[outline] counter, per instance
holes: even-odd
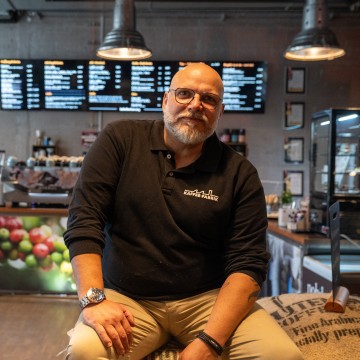
[[[331,243],[329,238],[321,234],[309,232],[297,233],[282,227],[279,227],[277,221],[269,220],[267,239],[268,249],[271,254],[268,276],[265,286],[266,295],[270,296],[274,296],[285,293],[318,292],[329,291],[331,285],[328,278],[322,277],[309,276],[309,271],[314,265],[309,259],[325,258],[330,260],[331,256]],[[353,292],[360,293],[360,274],[358,267],[352,266],[351,270],[348,267],[358,261],[360,252],[360,241],[356,240],[350,243],[347,239],[341,239],[340,243],[341,261],[340,265],[341,269],[341,285],[346,287]],[[331,273],[330,264],[327,272]],[[344,268],[345,264],[347,269],[345,274]],[[351,260],[355,258],[355,262]]]
[[[53,293],[74,293],[76,289],[74,284],[68,251],[64,243],[63,234],[66,228],[68,212],[67,208],[20,208],[0,207],[0,292],[30,292]],[[268,249],[271,254],[268,277],[265,287],[266,295],[277,295],[283,293],[302,292],[303,287],[304,258],[308,256],[331,254],[330,240],[321,234],[309,233],[296,233],[285,228],[279,227],[277,221],[269,220],[267,236]],[[20,228],[26,231],[23,239],[10,238],[10,232],[16,228]],[[354,246],[342,239],[341,251],[351,254],[355,252]],[[38,241],[42,246],[42,252],[36,251]],[[24,242],[20,241],[28,239],[32,243]],[[317,288],[315,284],[309,284],[312,288]],[[360,242],[359,243],[358,254],[360,254]]]
[[[294,244],[302,247],[305,254],[315,254],[330,253],[331,249],[330,239],[327,237],[325,235],[313,232],[294,232],[284,227],[279,227],[277,220],[268,220],[268,232],[273,235]],[[352,242],[358,245],[356,246],[351,243],[347,240],[343,238],[340,242],[341,253],[355,253],[360,254],[360,240],[356,239]]]
[[[308,232],[294,232],[290,230],[286,229],[288,228],[278,226],[278,221],[276,220],[269,220],[268,223],[268,231],[277,235],[284,237],[302,245],[306,244],[312,241],[320,241],[325,239],[326,238],[322,235]]]

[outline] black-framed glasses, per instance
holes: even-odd
[[[178,88],[176,89],[169,89],[169,91],[173,91],[175,95],[175,100],[179,103],[185,105],[189,104],[194,98],[196,93],[200,95],[200,100],[204,108],[211,109],[211,110],[215,109],[219,105],[222,100],[218,95],[210,93],[198,93],[191,89],[185,88]]]

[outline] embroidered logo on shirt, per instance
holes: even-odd
[[[205,193],[205,191],[198,191],[197,189],[195,190],[184,190],[184,195],[196,197],[205,199],[213,201],[218,202],[218,200],[219,196],[213,195],[213,190],[209,190],[208,193]]]

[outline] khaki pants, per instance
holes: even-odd
[[[95,331],[82,322],[81,315],[71,335],[68,351],[67,360],[113,360],[117,359],[136,360],[142,359],[166,343],[173,337],[184,346],[192,342],[196,336],[204,327],[207,322],[219,290],[214,290],[189,298],[173,301],[135,301],[115,291],[107,289],[105,292],[108,299],[124,304],[133,314],[137,324],[133,329],[134,337],[132,348],[129,354],[117,357],[113,348],[106,349],[102,344]],[[227,342],[221,359],[232,359],[299,360],[303,359],[301,353],[292,341],[271,316],[256,303],[254,307],[241,323]]]

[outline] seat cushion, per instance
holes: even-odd
[[[344,359],[358,359],[360,352],[360,297],[350,296],[344,313],[325,312],[324,306],[330,295],[329,293],[306,293],[302,294],[284,294],[272,297],[266,297],[258,300],[258,303],[270,313],[294,341],[303,353],[306,360]]]

